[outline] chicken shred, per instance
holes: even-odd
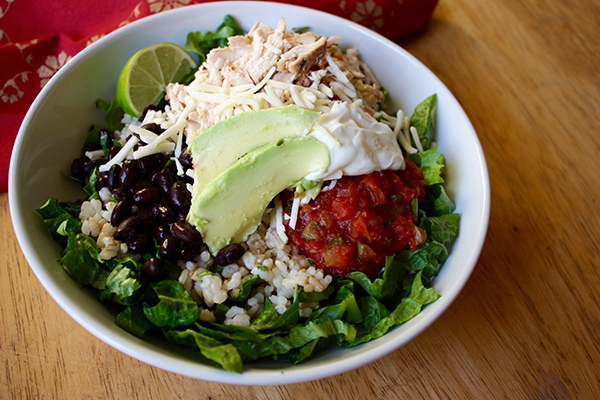
[[[357,50],[351,47],[344,52],[339,48],[340,37],[320,37],[313,32],[297,33],[287,30],[285,19],[281,19],[275,29],[258,21],[246,35],[229,37],[227,47],[213,49],[199,69],[191,85],[169,84],[166,91],[166,98],[174,112],[181,112],[185,107],[185,100],[188,95],[197,100],[196,110],[189,114],[185,132],[188,143],[205,130],[222,120],[241,112],[293,103],[310,108],[326,111],[335,100],[360,101],[367,112],[373,114],[384,99],[384,95],[372,72],[359,59]],[[276,83],[293,84],[292,91]],[[245,100],[240,92],[255,95]],[[232,105],[221,105],[226,100]],[[333,61],[336,65],[329,65],[329,60]]]

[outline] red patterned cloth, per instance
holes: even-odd
[[[9,160],[15,138],[20,125],[29,107],[41,89],[55,73],[79,51],[113,30],[149,15],[176,8],[206,2],[205,0],[94,0],[78,1],[0,0],[0,191],[7,191]],[[393,40],[419,29],[429,20],[438,0],[284,0],[283,3],[296,4],[324,11],[347,18],[375,30]]]

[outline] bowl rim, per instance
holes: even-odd
[[[368,364],[396,350],[412,340],[426,329],[445,312],[462,290],[473,271],[483,247],[488,227],[490,210],[490,188],[488,170],[483,151],[474,129],[465,112],[450,91],[426,66],[405,50],[390,40],[359,24],[331,14],[301,6],[279,3],[252,1],[223,1],[191,5],[148,16],[117,29],[98,40],[77,54],[53,76],[40,92],[30,107],[17,134],[10,162],[8,192],[10,213],[15,233],[25,258],[36,276],[46,290],[62,309],[90,333],[114,348],[138,360],[161,369],[194,378],[215,382],[246,385],[273,385],[303,382],[333,376]],[[77,313],[72,302],[52,281],[49,273],[34,254],[34,244],[29,240],[26,227],[19,216],[32,210],[23,210],[19,204],[18,167],[28,128],[34,121],[37,111],[56,84],[80,62],[98,49],[142,26],[176,13],[192,12],[189,7],[195,12],[214,7],[235,10],[239,7],[275,7],[289,13],[301,8],[305,12],[317,14],[350,26],[361,34],[372,38],[394,48],[410,61],[429,74],[431,79],[453,100],[472,133],[483,180],[482,206],[478,227],[473,227],[480,232],[465,261],[469,265],[457,279],[458,283],[437,302],[434,311],[417,315],[420,323],[406,329],[403,335],[392,340],[385,346],[372,346],[367,353],[352,354],[347,358],[320,365],[303,368],[301,364],[294,369],[250,370],[240,375],[197,363],[176,360],[137,343],[124,342],[107,327],[96,320],[88,320]]]

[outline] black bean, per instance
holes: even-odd
[[[186,183],[193,184],[194,180],[194,178],[193,177],[186,174],[185,174],[180,178]]]
[[[103,188],[105,187],[109,187],[109,183],[108,172],[99,172],[96,177],[95,187],[97,191],[99,191]]]
[[[171,235],[171,232],[169,227],[162,225],[156,225],[154,229],[154,236],[159,243],[163,243],[162,242],[167,236]]]
[[[144,254],[144,253],[153,251],[154,244],[151,236],[145,233],[141,233],[133,238],[127,242],[129,252],[130,251],[139,254]]]
[[[187,169],[193,168],[193,161],[191,153],[187,152],[182,152],[179,158],[179,160],[183,167]]]
[[[136,224],[136,227],[140,229],[140,231],[149,232],[151,232],[157,224],[157,221],[155,217],[151,215],[139,215],[138,213],[138,220]]]
[[[192,261],[198,256],[200,248],[199,246],[191,245],[183,245],[181,251],[181,256],[182,260],[186,262],[188,261]]]
[[[166,165],[169,160],[169,157],[162,153],[158,153],[160,154],[157,154],[157,159],[156,163],[155,168],[159,170]]]
[[[111,224],[117,228],[126,218],[130,216],[132,208],[132,203],[127,200],[120,200],[114,208],[111,217]]]
[[[164,167],[158,172],[157,181],[158,186],[166,197],[169,195],[169,190],[176,180],[176,178],[172,171],[168,167]]]
[[[180,253],[180,243],[178,239],[173,235],[168,235],[161,243],[159,249],[159,255],[164,258],[169,259],[174,259],[178,257]]]
[[[108,152],[108,160],[110,160],[116,156],[119,152],[121,149],[121,147],[115,146],[114,146],[110,148]]]
[[[140,158],[137,160],[138,168],[142,174],[147,174],[153,169],[157,166],[160,161],[160,158],[158,154],[153,154]]]
[[[75,159],[74,159],[71,165],[71,175],[76,178],[82,180],[86,178],[90,171],[86,171],[85,165],[86,161],[86,159],[81,158],[77,158]]]
[[[137,186],[134,190],[133,195],[133,199],[134,203],[144,206],[152,205],[153,204],[160,200],[161,194],[159,189],[155,187],[151,186]]]
[[[167,224],[176,221],[178,217],[177,211],[171,206],[163,204],[155,204],[151,209],[151,213],[157,218],[159,222],[165,223]]]
[[[94,160],[89,160],[91,161],[86,161],[83,165],[83,173],[84,173],[86,177],[91,173],[94,168],[98,166],[97,162]]]
[[[159,135],[166,130],[162,128],[156,123],[152,123],[145,124],[140,127],[158,135]]]
[[[185,220],[180,220],[175,222],[171,226],[171,230],[174,236],[186,244],[194,245],[196,244],[200,244],[202,240],[201,234],[196,230],[197,229]]]
[[[111,191],[116,188],[120,186],[119,173],[120,175],[121,170],[121,166],[117,164],[116,164],[112,166],[111,167],[107,173],[107,186]]]
[[[236,244],[230,244],[226,246],[219,251],[215,257],[215,263],[220,266],[225,266],[233,263],[240,259],[245,252],[245,250],[243,246],[239,244],[235,243]]]
[[[121,188],[116,188],[112,190],[112,195],[117,201],[130,200],[131,200],[132,195],[131,191]]]
[[[165,273],[163,262],[160,258],[152,257],[144,262],[142,269],[143,273],[146,277],[148,279],[152,281],[158,281],[164,279]]]
[[[173,205],[178,208],[182,209],[188,207],[191,199],[191,195],[187,188],[186,182],[179,180],[173,184],[169,191],[169,197]]]
[[[91,143],[86,143],[84,147],[84,152],[101,150],[102,148],[101,144],[97,142],[89,142]]]
[[[134,238],[136,229],[136,225],[139,219],[137,216],[130,216],[121,222],[117,227],[113,236],[117,240],[126,242]]]
[[[121,171],[119,175],[119,180],[123,188],[129,189],[134,187],[138,181],[139,176],[140,174],[137,166],[137,162],[133,160],[124,160]]]
[[[179,210],[177,220],[186,220],[188,213],[188,209],[181,209],[183,210]]]
[[[148,173],[148,180],[151,185],[158,187],[159,183],[158,182],[158,178],[160,170],[156,169],[154,169]]]

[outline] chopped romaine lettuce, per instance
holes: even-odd
[[[434,139],[435,129],[435,113],[437,102],[437,95],[433,94],[418,105],[415,109],[410,119],[411,125],[415,127],[418,133],[419,139],[423,150],[427,150],[431,148]]]

